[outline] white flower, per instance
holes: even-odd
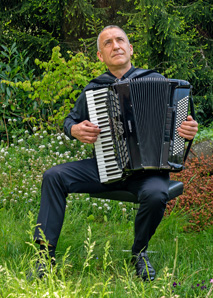
[[[25,134],[28,134],[30,132],[27,130],[26,129]]]
[[[36,127],[33,127],[33,128],[34,133],[37,129]]]
[[[40,144],[39,149],[44,149],[45,147],[45,145],[41,145]]]
[[[100,210],[102,210],[102,207],[100,206],[97,208]]]
[[[17,120],[15,119],[13,119],[13,122],[17,122]]]
[[[97,206],[97,203],[93,203],[92,206]]]
[[[18,142],[19,143],[23,142],[23,139],[19,139]]]

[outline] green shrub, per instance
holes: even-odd
[[[207,228],[213,225],[213,203],[212,199],[213,191],[213,155],[206,158],[202,155],[200,159],[196,158],[191,159],[186,162],[186,169],[181,173],[175,174],[171,174],[171,179],[176,179],[182,181],[184,184],[184,193],[178,198],[169,202],[167,210],[169,214],[170,214],[176,204],[176,208],[185,212],[188,218],[188,224],[184,226],[185,231],[192,230],[199,231]]]
[[[27,51],[19,52],[15,42],[10,49],[1,44],[0,61],[0,134],[1,138],[12,131],[10,126],[7,127],[8,119],[15,119],[16,123],[16,127],[22,128],[23,124],[22,123],[23,115],[28,107],[28,100],[27,95],[22,89],[18,89],[12,84],[6,84],[5,81],[15,83],[19,82],[23,82],[26,80],[31,81],[34,77],[33,73],[35,69],[31,69],[29,63],[29,59]]]
[[[26,122],[30,125],[39,126],[51,130],[61,130],[63,122],[65,117],[73,106],[76,100],[83,89],[89,82],[92,78],[98,76],[104,71],[105,67],[101,62],[91,62],[82,52],[74,55],[70,52],[68,52],[70,59],[67,61],[61,57],[60,47],[55,47],[52,52],[52,56],[49,62],[43,62],[36,59],[35,62],[40,68],[44,70],[43,74],[41,78],[33,81],[29,80],[16,82],[4,81],[10,87],[23,92],[27,95],[28,105],[26,110],[26,108],[22,110],[22,114],[23,122]]]
[[[199,129],[194,139],[194,142],[198,142],[197,143],[207,140],[213,140],[213,122],[207,127],[205,127],[201,125],[199,125]]]

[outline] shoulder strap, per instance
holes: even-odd
[[[131,73],[128,77],[128,79],[139,78],[149,75],[153,73],[154,74],[159,74],[158,72],[154,70],[144,69],[136,68],[134,72]]]
[[[84,92],[85,91],[95,88],[100,88],[100,84],[103,88],[115,83],[115,79],[109,72],[105,72],[105,73],[101,75],[96,78],[92,79],[88,85],[84,88]],[[136,68],[135,69],[128,77],[128,81],[129,79],[140,78],[151,74],[155,74],[160,75],[157,71],[144,69]]]
[[[84,89],[84,91],[85,91],[95,88],[100,88],[100,84],[104,89],[104,87],[109,86],[109,85],[114,83],[115,82],[114,77],[113,77],[107,72],[105,72],[105,73],[101,75],[96,78],[92,79],[89,83]]]

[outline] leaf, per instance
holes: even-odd
[[[10,105],[11,110],[14,111],[15,111],[16,107],[14,105]]]

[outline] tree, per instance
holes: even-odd
[[[125,30],[129,33],[130,40],[134,45],[134,59],[137,66],[154,69],[168,77],[184,79],[190,81],[194,89],[195,101],[198,107],[198,116],[199,122],[205,124],[213,122],[213,106],[212,83],[213,76],[212,65],[213,64],[212,53],[213,30],[211,25],[213,20],[213,6],[210,1],[205,1],[199,0],[188,3],[188,1],[178,1],[172,0],[168,1],[162,0],[138,0],[135,7],[136,11],[132,13],[126,14],[128,17],[128,23]],[[202,98],[202,104],[199,103]]]

